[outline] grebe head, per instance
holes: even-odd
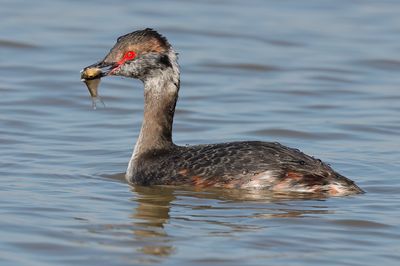
[[[179,76],[176,53],[173,50],[167,39],[154,30],[149,28],[143,30],[139,30],[122,36],[118,38],[116,43],[103,60],[88,67],[96,67],[102,69],[101,77],[112,75],[121,76],[139,79],[143,81],[162,75],[167,69],[172,69]]]

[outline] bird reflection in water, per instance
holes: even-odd
[[[172,240],[165,231],[165,225],[169,220],[170,204],[175,198],[173,193],[173,189],[164,187],[155,187],[157,188],[136,186],[133,189],[137,196],[136,201],[138,205],[131,217],[135,220],[135,227],[134,234],[136,239],[144,245],[138,250],[144,254],[158,256],[168,256],[174,252],[174,248],[172,244]]]
[[[177,249],[174,243],[176,236],[168,234],[165,228],[168,224],[172,226],[170,213],[171,207],[184,209],[174,213],[185,213],[185,217],[171,217],[184,223],[197,223],[199,216],[203,217],[204,229],[218,225],[223,226],[224,233],[233,233],[258,230],[254,225],[246,225],[238,222],[234,215],[256,219],[271,219],[275,218],[294,219],[310,215],[325,215],[333,212],[324,205],[326,196],[307,193],[272,193],[260,190],[238,190],[206,189],[196,190],[195,188],[167,186],[136,186],[131,189],[136,195],[135,200],[138,204],[132,215],[134,222],[134,230],[135,242],[141,245],[136,251],[146,256],[146,262],[156,262],[175,253]],[[221,209],[218,215],[207,210]],[[171,228],[170,233],[176,229]],[[191,198],[188,202],[187,197]]]

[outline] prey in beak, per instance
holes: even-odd
[[[98,88],[102,77],[114,75],[130,77],[135,78],[139,78],[142,72],[146,73],[149,65],[137,64],[133,63],[137,55],[137,51],[141,51],[143,50],[146,52],[141,54],[153,54],[150,57],[151,60],[143,60],[143,62],[148,64],[154,60],[154,55],[160,52],[160,48],[158,42],[154,46],[139,46],[136,42],[132,43],[129,34],[118,38],[117,42],[103,60],[99,62],[86,67],[81,72],[81,79],[86,85],[92,98],[93,108],[96,108],[97,101],[103,102],[98,94]]]
[[[81,70],[81,81],[83,81],[86,85],[89,91],[90,95],[92,99],[92,105],[93,109],[96,109],[97,103],[98,101],[102,103],[104,107],[105,105],[98,93],[98,89],[100,82],[101,78],[110,74],[115,67],[115,65],[113,64],[109,64],[102,62],[91,65],[89,66],[88,66]]]
[[[95,110],[97,101],[100,101],[105,107],[105,105],[101,98],[98,94],[98,88],[100,83],[100,79],[105,76],[114,75],[115,72],[118,71],[121,66],[127,61],[134,59],[136,55],[134,51],[128,51],[119,61],[115,63],[111,62],[107,62],[106,59],[98,63],[88,66],[81,70],[81,79],[86,85],[92,98],[92,106]]]

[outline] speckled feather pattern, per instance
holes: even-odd
[[[128,181],[135,184],[146,185],[171,184],[169,185],[186,184],[202,187],[247,188],[258,188],[283,191],[312,192],[327,193],[333,195],[347,193],[340,187],[350,187],[355,186],[353,182],[335,172],[326,164],[297,150],[286,147],[278,143],[247,141],[182,147],[174,146],[168,149],[153,151],[144,154],[138,159],[137,167]]]

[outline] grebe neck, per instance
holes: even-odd
[[[173,146],[172,135],[173,120],[180,84],[180,75],[175,52],[171,51],[168,57],[170,64],[166,67],[162,69],[153,70],[152,73],[142,80],[144,83],[144,113],[143,120],[139,136],[136,143],[126,174],[127,178],[131,176],[141,155],[158,150],[167,149]]]

